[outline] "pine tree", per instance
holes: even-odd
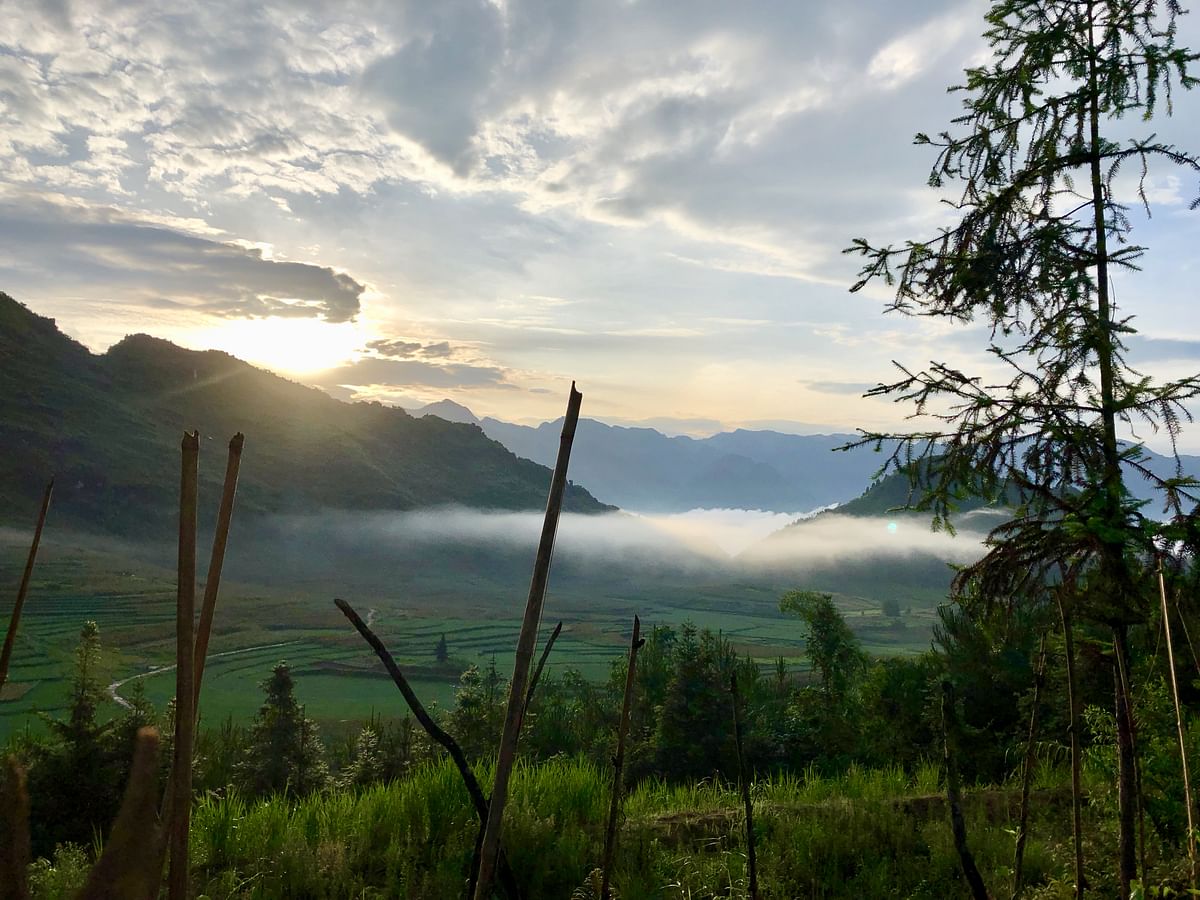
[[[385,766],[378,734],[374,729],[368,726],[361,730],[356,740],[352,758],[338,780],[339,788],[363,788],[384,780]]]
[[[449,654],[448,647],[444,632],[435,646],[435,659],[440,664],[444,664],[448,662],[449,658]]]
[[[30,767],[31,831],[34,852],[48,855],[59,842],[88,843],[96,830],[106,828],[118,806],[123,777],[128,769],[128,747],[123,760],[114,752],[113,723],[99,721],[98,713],[105,696],[99,628],[95,622],[87,621],[81,630],[65,719],[44,718],[50,730],[51,740],[36,748]]]
[[[301,796],[323,789],[330,782],[325,753],[315,722],[306,718],[294,695],[294,684],[287,664],[281,661],[273,670],[271,677],[262,683],[266,697],[254,721],[246,754],[239,768],[241,788],[253,796],[261,796],[277,793]]]
[[[929,239],[878,248],[860,237],[849,250],[867,258],[855,291],[877,278],[896,289],[891,311],[989,325],[988,351],[1000,372],[974,376],[941,362],[917,372],[897,363],[903,377],[870,392],[910,401],[932,427],[902,434],[865,433],[863,444],[899,439],[888,467],[907,471],[936,525],[943,525],[963,493],[990,498],[1016,494],[1016,517],[992,532],[984,560],[959,574],[954,591],[990,602],[1045,595],[1046,585],[1060,580],[1070,585],[1081,615],[1110,627],[1114,644],[1120,809],[1119,872],[1122,896],[1128,896],[1134,872],[1134,750],[1128,679],[1128,627],[1144,618],[1142,576],[1165,529],[1148,518],[1126,488],[1126,473],[1137,473],[1159,488],[1166,510],[1174,519],[1168,537],[1195,545],[1194,481],[1154,475],[1137,440],[1131,442],[1133,424],[1162,430],[1173,443],[1187,414],[1185,403],[1200,394],[1200,379],[1191,376],[1157,385],[1126,364],[1124,336],[1134,331],[1129,318],[1118,314],[1112,287],[1115,272],[1134,271],[1145,249],[1130,242],[1131,218],[1114,194],[1114,179],[1126,164],[1141,168],[1140,199],[1149,213],[1145,179],[1151,163],[1163,162],[1200,172],[1197,157],[1151,136],[1117,143],[1126,115],[1149,119],[1164,105],[1170,114],[1173,88],[1196,85],[1186,69],[1198,56],[1175,45],[1177,0],[1001,0],[986,15],[993,59],[966,72],[964,111],[937,139],[918,133],[916,141],[939,151],[929,182],[936,189],[958,181],[954,222]]]

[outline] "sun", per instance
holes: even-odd
[[[235,320],[190,332],[187,337],[188,342],[197,348],[222,350],[250,363],[284,374],[307,375],[337,367],[350,361],[364,345],[368,337],[355,322],[329,323],[321,320],[271,317],[259,319]]]

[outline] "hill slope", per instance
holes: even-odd
[[[454,424],[435,418],[414,419],[402,410],[377,404],[350,404],[253,367],[225,353],[189,351],[147,335],[132,335],[98,357],[60,332],[53,324],[0,292],[0,445],[6,453],[0,476],[0,520],[27,526],[46,478],[56,474],[55,518],[74,525],[126,534],[170,534],[174,521],[178,479],[178,444],[183,430],[197,428],[202,436],[202,509],[214,508],[224,468],[225,441],[239,430],[247,435],[238,506],[244,512],[407,509],[451,503],[498,509],[543,509],[550,476],[547,468],[515,455],[471,425]],[[583,488],[571,486],[566,507],[583,512],[606,509]]]

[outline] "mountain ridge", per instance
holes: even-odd
[[[226,456],[222,442],[240,430],[247,435],[238,494],[239,513],[246,515],[325,509],[407,509],[450,504],[499,509],[543,509],[551,472],[541,465],[513,454],[474,426],[414,418],[401,409],[374,403],[349,403],[255,367],[219,350],[192,351],[144,334],[129,335],[102,354],[94,354],[6,294],[0,293],[0,442],[9,457],[0,476],[0,520],[26,526],[46,479],[56,475],[54,518],[91,531],[168,536],[175,527],[178,481],[178,442],[183,430],[198,429],[202,434],[201,509],[215,505]],[[565,508],[586,513],[611,509],[578,485],[568,487]]]
[[[581,418],[572,457],[572,477],[622,507],[643,512],[674,513],[700,508],[760,509],[768,512],[801,513],[854,498],[871,482],[882,457],[868,450],[833,454],[834,449],[856,439],[854,434],[794,435],[766,430],[739,429],[702,438],[664,434],[650,427],[607,424],[594,419]],[[448,418],[452,421],[477,423],[484,433],[519,455],[545,464],[554,461],[562,418],[532,426],[515,424],[492,417],[478,418],[470,409],[447,399],[412,411],[412,415]]]

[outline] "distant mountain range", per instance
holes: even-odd
[[[644,512],[682,512],[698,508],[756,509],[793,514],[839,503],[839,512],[848,515],[883,515],[890,508],[903,507],[910,497],[907,478],[894,474],[876,483],[874,477],[885,456],[866,448],[842,452],[835,449],[857,439],[855,434],[803,435],[741,429],[701,438],[665,435],[655,429],[616,426],[581,418],[571,458],[571,477],[602,497],[624,508]],[[447,399],[413,411],[415,415],[480,426],[485,434],[521,456],[550,465],[557,451],[561,419],[534,427],[477,417],[467,408]],[[1152,502],[1148,514],[1159,513],[1156,498],[1145,479],[1131,473],[1126,485],[1135,496]],[[1175,460],[1147,449],[1147,467],[1163,478],[1175,475]],[[1180,455],[1183,472],[1200,477],[1200,456]],[[964,511],[979,504],[966,504]]]
[[[853,499],[864,491],[883,458],[867,449],[836,453],[834,449],[856,438],[855,434],[794,435],[771,431],[736,430],[699,439],[685,436],[667,436],[654,429],[616,426],[581,418],[572,452],[571,478],[619,507],[645,512],[681,512],[697,508],[733,508],[795,513]],[[478,425],[488,437],[498,441],[515,453],[544,464],[551,464],[557,451],[562,419],[532,427],[509,423],[491,417],[479,419],[465,407],[446,399],[414,411],[416,415]]]
[[[494,509],[543,509],[550,478],[547,468],[514,454],[476,429],[372,403],[346,403],[259,369],[219,351],[195,352],[143,334],[129,337],[97,356],[7,295],[0,294],[0,523],[31,527],[45,480],[56,475],[53,521],[114,533],[169,538],[176,526],[180,439],[185,428],[201,431],[202,514],[214,514],[225,464],[226,442],[237,430],[247,434],[238,501],[241,514],[303,511],[408,509],[452,503]],[[568,490],[566,508],[588,513],[608,509],[580,486]]]

